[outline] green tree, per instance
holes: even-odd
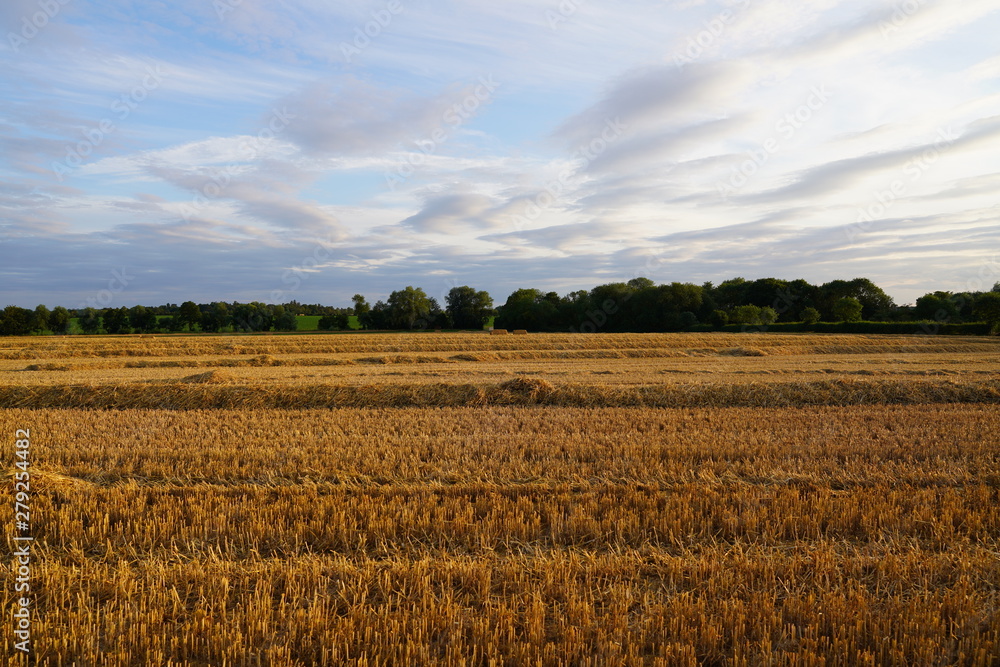
[[[745,297],[747,304],[762,307],[784,307],[789,286],[787,281],[774,278],[762,278],[746,284]]]
[[[34,312],[30,310],[16,306],[10,305],[5,308],[0,314],[0,335],[18,336],[31,334],[33,328]]]
[[[35,308],[31,324],[32,330],[40,333],[49,329],[49,321],[51,317],[51,313],[45,305],[40,304]]]
[[[116,308],[111,308],[105,309],[102,317],[105,330],[111,334],[120,334],[131,333],[129,317],[129,309],[125,307]]]
[[[865,278],[856,278],[849,281],[841,280],[834,280],[819,287],[819,308],[824,316],[832,316],[835,321],[845,321],[838,318],[834,312],[834,306],[841,299],[850,297],[857,299],[864,309],[859,317],[871,320],[883,320],[888,318],[890,312],[895,306],[893,300],[871,281]]]
[[[390,321],[389,305],[380,300],[375,303],[368,311],[359,316],[359,322],[364,329],[374,329],[376,330],[387,329],[391,326]]]
[[[851,297],[843,297],[835,302],[833,306],[833,315],[836,321],[845,322],[853,322],[862,320],[863,307],[861,303],[857,298]]]
[[[320,330],[347,330],[349,327],[349,315],[347,311],[339,311],[322,316],[318,325]]]
[[[296,312],[280,305],[274,308],[272,312],[273,316],[273,326],[276,331],[285,331],[288,332],[298,330],[298,322]]]
[[[817,323],[820,319],[820,314],[818,310],[812,307],[806,307],[801,311],[800,316],[801,321],[810,325]]]
[[[85,334],[93,334],[98,332],[101,327],[101,320],[100,313],[92,307],[88,307],[80,314],[78,313],[79,321],[79,325]]]
[[[131,326],[138,332],[147,333],[155,331],[158,327],[158,320],[156,314],[142,305],[136,305],[129,310],[129,318]]]
[[[171,333],[177,333],[183,331],[185,327],[185,323],[177,314],[166,317],[159,323]]]
[[[717,329],[720,329],[729,323],[729,317],[725,310],[716,309],[711,312],[709,321],[712,326]]]
[[[558,307],[557,320],[559,329],[568,329],[571,327],[577,327],[587,319],[587,313],[591,307],[590,295],[589,291],[583,290],[579,290],[570,293],[561,298]]]
[[[993,291],[981,294],[976,299],[973,308],[974,317],[984,322],[989,323],[995,332],[1000,326],[1000,291]]]
[[[759,326],[763,324],[761,308],[753,305],[742,305],[732,309],[729,314],[729,321],[734,324],[749,325]]]
[[[359,318],[370,311],[371,307],[364,296],[360,294],[356,294],[352,297],[353,307],[353,314]]]
[[[178,312],[175,316],[182,325],[187,327],[189,331],[194,331],[196,326],[201,322],[202,314],[198,306],[192,301],[186,301],[182,303]]]
[[[212,302],[205,310],[202,314],[201,323],[201,330],[208,332],[219,332],[224,330],[231,323],[231,318],[228,304],[224,302]]]
[[[71,318],[71,314],[65,307],[57,306],[52,311],[48,320],[49,329],[56,333],[67,333],[70,325]]]
[[[749,284],[742,276],[722,282],[713,289],[713,296],[718,306],[723,309],[730,309],[747,304],[746,294]]]
[[[949,322],[958,319],[960,312],[955,300],[950,292],[942,291],[938,291],[924,295],[917,299],[914,313],[919,319],[932,320],[938,322]]]
[[[559,327],[559,317],[563,302],[555,292],[543,293],[539,289],[529,288],[521,288],[512,293],[508,298],[504,305],[499,308],[495,324],[496,328],[517,329],[523,329],[535,331],[551,330]]]
[[[650,293],[655,287],[646,288],[639,292],[631,284],[618,282],[599,285],[593,288],[590,294],[591,308],[587,314],[587,319],[598,329],[610,332],[616,332],[627,331],[633,327],[636,319],[633,314],[635,309],[631,306],[630,302],[638,293]],[[633,284],[645,284],[644,279],[634,279]]]
[[[232,321],[234,328],[238,331],[252,332],[261,331],[270,331],[273,324],[273,318],[272,309],[265,304],[258,302],[244,303],[234,303]]]
[[[627,282],[628,287],[636,291],[654,288],[655,286],[655,282],[649,278],[643,277],[636,277]]]
[[[485,291],[477,291],[470,286],[452,287],[446,298],[446,310],[454,327],[460,329],[481,329],[494,313],[492,297]]]
[[[431,301],[422,289],[408,286],[402,290],[392,292],[388,299],[388,304],[391,326],[395,328],[415,329],[419,322],[423,322],[425,327],[429,320],[431,312]]]

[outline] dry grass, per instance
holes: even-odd
[[[34,624],[38,665],[762,665],[991,665],[1000,661],[1000,386],[996,341],[782,336],[506,336],[436,334],[400,337],[396,350],[383,336],[332,336],[31,340],[21,348],[1,338],[0,432],[33,429],[32,507],[38,616]],[[338,373],[322,382],[295,374],[316,371]],[[836,355],[828,347],[871,350]],[[157,353],[136,360],[145,343]],[[7,641],[0,662],[14,660]],[[4,483],[14,474],[5,458]]]
[[[543,378],[520,377],[497,383],[376,383],[357,385],[308,384],[268,385],[239,380],[226,370],[214,370],[173,380],[134,384],[112,384],[0,386],[0,405],[19,408],[154,409],[183,410],[217,408],[262,409],[283,408],[484,406],[489,405],[541,405],[553,407],[796,407],[816,405],[912,405],[942,403],[1000,403],[1000,379],[929,379],[887,380],[854,378],[845,380],[744,382],[736,384],[701,381],[669,382],[648,386],[631,386],[596,384],[554,384]]]

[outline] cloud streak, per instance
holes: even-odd
[[[717,281],[732,277],[803,277],[813,282],[867,275],[904,303],[931,289],[962,288],[998,247],[1000,213],[994,201],[1000,166],[1000,63],[994,51],[1000,10],[991,0],[894,2],[889,0],[682,2],[578,3],[572,12],[526,0],[463,3],[461,13],[406,2],[350,60],[340,50],[386,3],[333,4],[310,0],[229,3],[225,12],[195,0],[167,4],[73,0],[25,45],[0,39],[0,83],[6,92],[0,115],[0,295],[8,303],[76,306],[126,266],[135,276],[115,303],[282,298],[345,305],[356,291],[377,299],[408,283],[437,294],[456,282],[489,290],[498,301],[520,286],[565,292],[646,274],[656,281]],[[52,166],[112,114],[110,104],[132,90],[150,65],[163,70],[162,82],[60,181]],[[14,33],[38,2],[13,0],[0,7],[0,25]],[[315,257],[306,280],[289,281],[289,271]],[[694,43],[698,56],[678,62]]]

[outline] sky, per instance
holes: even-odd
[[[408,285],[418,286],[441,302],[453,286],[487,289],[498,303],[522,286],[563,293],[643,276],[660,283],[772,277],[823,282],[867,276],[903,305],[932,290],[987,290],[1000,279],[1000,4],[995,0],[658,0],[461,0],[170,0],[3,0],[0,20],[0,304],[109,307],[223,300],[318,303],[345,307],[359,291],[372,302]]]

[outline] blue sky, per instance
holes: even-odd
[[[169,3],[116,0],[4,0],[0,19],[0,305],[151,305],[188,299],[347,304],[356,291],[373,301],[410,284],[440,299],[456,284],[488,289],[499,302],[520,286],[565,292],[643,275],[659,282],[776,277],[816,282],[868,276],[903,304],[928,291],[989,289],[1000,277],[1000,57],[1000,6],[995,1],[665,0],[461,1],[181,0]]]

